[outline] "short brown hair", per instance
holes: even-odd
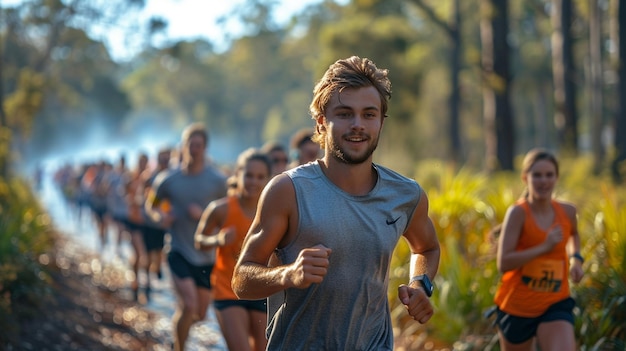
[[[294,133],[290,141],[290,145],[292,149],[300,149],[302,145],[312,140],[312,138],[315,133],[315,129],[313,128],[302,128]]]
[[[353,56],[345,59],[338,60],[329,67],[322,78],[315,86],[313,92],[314,96],[309,107],[311,117],[316,120],[318,117],[323,116],[328,105],[331,97],[334,92],[340,92],[344,89],[349,88],[359,88],[372,86],[376,88],[379,93],[381,100],[381,114],[387,118],[388,102],[391,97],[391,83],[388,77],[388,69],[379,69],[374,62],[367,58],[361,58],[357,56]],[[323,136],[316,130],[313,140],[319,143],[323,146]]]
[[[208,131],[204,124],[197,122],[198,123],[193,123],[187,126],[183,131],[182,136],[182,140],[183,144],[186,144],[192,136],[199,135],[204,139],[205,146],[208,146],[209,137],[208,136]]]

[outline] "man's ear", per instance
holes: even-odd
[[[318,133],[319,133],[326,130],[325,123],[325,118],[322,114],[321,116],[317,117],[316,122],[316,128]]]

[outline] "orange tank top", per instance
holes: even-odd
[[[247,217],[243,211],[236,197],[232,196],[228,198],[228,205],[227,214],[223,224],[223,228],[235,227],[236,239],[230,245],[218,247],[216,251],[216,261],[211,275],[214,297],[215,300],[236,300],[238,299],[231,287],[231,282],[235,265],[248,230],[252,222],[252,218]]]
[[[568,297],[570,293],[568,279],[569,273],[569,262],[566,251],[566,245],[571,235],[572,228],[569,218],[559,203],[553,200],[552,204],[555,214],[554,221],[551,226],[560,225],[563,232],[563,240],[559,243],[549,252],[533,259],[521,267],[504,273],[495,296],[495,302],[502,311],[515,316],[530,318],[537,317],[544,313],[551,305]],[[525,217],[516,250],[520,251],[541,244],[545,239],[548,232],[537,225],[526,200],[521,200],[518,204],[524,209]]]

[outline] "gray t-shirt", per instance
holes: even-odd
[[[299,216],[296,238],[284,248],[276,250],[276,255],[283,264],[293,263],[302,249],[322,244],[332,250],[327,274],[322,283],[312,285],[306,289],[289,288],[268,298],[268,350],[393,350],[393,335],[387,296],[390,261],[399,238],[405,232],[420,198],[420,186],[414,181],[379,165],[374,165],[378,178],[376,185],[368,195],[356,196],[344,192],[325,177],[317,161],[288,171],[294,185]]]
[[[128,176],[127,172],[123,172],[116,170],[108,173],[105,179],[108,188],[106,197],[107,209],[112,216],[116,219],[124,219],[128,217],[128,204],[126,198],[126,184],[128,180]]]
[[[226,196],[226,177],[212,166],[208,166],[201,172],[193,175],[187,174],[178,169],[165,174],[163,178],[158,177],[155,181],[156,197],[170,202],[175,219],[169,231],[171,236],[171,250],[180,253],[193,265],[200,265],[213,264],[215,260],[215,250],[205,252],[197,250],[194,246],[194,235],[199,221],[189,218],[188,207],[192,204],[198,204],[203,210],[212,201]]]

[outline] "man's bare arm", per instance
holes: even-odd
[[[239,298],[246,299],[261,299],[291,287],[306,288],[312,284],[321,282],[326,274],[331,250],[320,245],[302,250],[295,262],[285,265],[272,266],[270,260],[276,248],[285,246],[291,238],[295,230],[296,202],[293,184],[287,175],[279,175],[272,180],[265,189],[260,199],[256,216],[247,235],[233,275],[232,288]]]
[[[422,191],[420,199],[408,228],[404,235],[408,243],[412,253],[410,272],[411,277],[420,274],[427,274],[432,280],[437,273],[440,259],[440,245],[432,222],[428,214],[428,199],[425,193]]]

